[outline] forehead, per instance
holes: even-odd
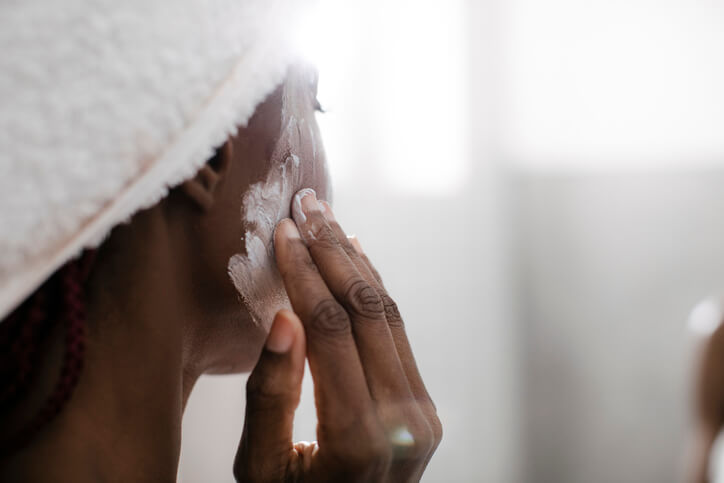
[[[314,105],[313,101],[317,93],[318,74],[316,69],[306,64],[293,64],[288,70],[284,80],[257,108],[254,117],[261,115],[272,113],[283,116],[289,114],[289,110],[295,110],[299,113],[307,111]]]

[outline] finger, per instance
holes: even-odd
[[[411,481],[420,478],[440,442],[442,437],[442,426],[437,416],[435,407],[422,384],[422,390],[417,391],[415,398],[424,422],[410,423],[419,426],[424,425],[426,430],[416,431],[417,437],[406,432],[404,427],[400,427],[390,433],[390,438],[396,448],[402,446],[405,450],[397,452],[398,463],[394,468],[396,474],[413,475]],[[320,201],[325,217],[338,238],[342,239],[346,238],[347,243],[343,243],[345,250],[363,275],[387,301],[392,302],[384,287],[380,276],[364,253],[361,244],[356,236],[346,236],[343,230],[337,221],[330,205],[325,201]],[[399,315],[394,306],[388,304],[388,311],[400,320]],[[416,443],[413,449],[408,447],[412,438]]]
[[[384,307],[386,319],[390,328],[397,352],[399,356],[415,397],[419,399],[429,399],[429,395],[426,389],[415,360],[415,358],[405,330],[404,323],[396,303],[389,295],[381,283],[381,278],[369,259],[361,249],[361,245],[358,239],[354,246],[359,255],[359,259],[380,282],[379,288]]]
[[[340,241],[340,243],[349,257],[355,264],[359,272],[376,287],[384,288],[381,277],[374,267],[370,264],[363,262],[366,258],[358,239],[355,235],[347,235],[335,217],[331,206],[328,202],[324,200],[319,201],[324,216],[333,232]]]
[[[432,432],[432,441],[425,461],[419,470],[421,475],[441,441],[443,436],[442,424],[437,414],[435,405],[426,388],[416,363],[414,355],[405,330],[403,321],[396,304],[388,294],[382,283],[381,277],[364,252],[358,239],[354,237],[351,244],[359,256],[360,263],[366,265],[371,273],[379,283],[378,287],[385,306],[386,317],[388,321],[398,355],[401,361],[415,399],[417,400]]]
[[[290,310],[282,310],[277,313],[265,345],[256,366],[249,377],[247,384],[247,397],[244,429],[234,465],[234,473],[238,481],[263,481],[280,480],[285,476],[290,459],[294,456],[292,437],[294,411],[299,403],[306,351],[304,330],[298,317]]]
[[[321,275],[332,294],[345,308],[349,314],[356,343],[364,372],[372,398],[379,404],[383,403],[390,406],[380,408],[387,412],[395,412],[392,406],[398,403],[403,403],[411,399],[412,394],[396,351],[390,330],[386,321],[383,302],[373,284],[359,270],[349,255],[356,253],[337,223],[334,230],[328,222],[322,210],[323,206],[317,202],[314,192],[308,191],[296,197],[293,212],[294,218],[302,234],[307,233],[306,242],[310,253]]]
[[[395,347],[385,315],[382,299],[379,295],[383,291],[369,269],[363,262],[340,226],[333,217],[331,207],[324,202],[317,203],[313,192],[302,197],[298,195],[293,213],[302,233],[308,233],[307,244],[319,270],[333,294],[347,309],[350,314],[354,334],[367,381],[379,415],[387,432],[388,444],[393,448],[395,461],[392,469],[396,480],[404,480],[418,468],[434,447],[434,433],[412,392]]]
[[[325,200],[319,200],[323,214],[332,231],[340,242],[340,244],[359,272],[376,288],[384,289],[380,275],[369,263],[365,263],[364,259],[366,258],[358,239],[355,235],[348,236],[344,231],[334,215],[331,205]]]
[[[359,240],[356,235],[348,235],[347,238],[350,242],[350,243],[353,247],[358,253],[362,253],[362,248],[360,243]],[[327,212],[331,213],[331,208],[325,200],[323,203],[325,206],[325,215]]]
[[[350,256],[360,272],[380,291],[385,291],[380,275],[375,269],[365,262],[366,256],[362,251],[362,250],[359,240],[356,235],[347,236],[350,245],[348,249],[352,252]],[[331,226],[336,233],[339,230],[341,237],[344,233],[339,225],[336,221],[331,221]],[[327,212],[325,212],[325,216],[327,216]]]
[[[385,288],[382,279],[379,273],[375,268],[370,262],[363,250],[360,242],[357,236],[353,235],[348,237],[349,240],[352,247],[356,253],[356,259],[359,260],[359,263],[364,266],[381,288]],[[331,207],[327,209],[329,209],[329,213],[331,213]]]
[[[370,418],[374,413],[371,399],[353,337],[347,313],[330,292],[316,267],[293,221],[288,219],[279,223],[275,232],[275,254],[281,275],[294,310],[300,316],[306,332],[309,363],[314,382],[318,419],[318,436],[320,448],[332,448],[343,453],[354,453],[354,443],[364,444],[376,435],[368,434],[377,430]],[[350,442],[350,436],[356,433],[358,439]]]
[[[377,271],[364,253],[357,237],[347,237],[336,219],[330,205],[323,200],[320,204],[324,207],[324,215],[328,222],[331,229],[339,240],[346,240],[348,246],[342,245],[348,256],[358,269],[375,288],[379,295],[383,305],[385,316],[396,351],[401,361],[403,369],[411,386],[413,393],[418,398],[429,398],[415,361],[404,327],[402,319],[395,303],[388,294]]]
[[[422,406],[423,411],[433,432],[435,443],[432,449],[434,450],[442,437],[442,426],[437,416],[435,406],[426,388],[416,363],[414,355],[405,330],[403,321],[396,304],[388,294],[382,282],[381,277],[364,252],[357,236],[347,237],[334,216],[332,208],[325,200],[320,203],[324,209],[324,215],[327,219],[332,229],[338,237],[345,238],[349,242],[346,251],[360,271],[375,287],[382,298],[386,317],[395,346],[396,351],[401,362],[413,394],[415,398]]]

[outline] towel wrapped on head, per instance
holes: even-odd
[[[114,226],[130,218],[136,212],[157,202],[174,186],[191,177],[239,125],[244,125],[258,104],[281,81],[294,54],[293,31],[307,0],[162,0],[156,1],[66,0],[13,0],[0,3],[0,152],[0,321],[60,267],[85,249],[98,245]]]

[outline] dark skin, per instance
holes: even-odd
[[[706,483],[710,482],[709,471],[713,446],[719,434],[724,427],[724,362],[724,324],[721,324],[713,333],[703,340],[700,353],[700,360],[696,375],[695,408],[695,427],[692,451],[692,465],[689,477],[690,483]]]
[[[226,272],[229,257],[244,250],[241,239],[247,227],[238,221],[243,193],[283,159],[270,159],[283,130],[281,111],[289,108],[315,128],[298,134],[291,149],[302,158],[302,179],[296,189],[313,188],[321,200],[329,197],[324,156],[312,147],[321,145],[314,120],[315,90],[308,69],[293,67],[285,83],[258,107],[248,126],[229,139],[216,158],[157,205],[134,216],[131,223],[117,227],[100,249],[88,287],[88,327],[86,364],[77,389],[58,417],[38,434],[31,444],[0,464],[1,480],[46,481],[176,481],[183,409],[196,380],[202,374],[252,371],[247,388],[247,416],[233,471],[238,481],[405,481],[418,480],[441,439],[441,427],[417,368],[399,314],[358,242],[347,238],[326,203],[317,203],[314,196],[304,197],[301,212],[279,224],[275,235],[276,261],[294,309],[278,312],[269,333],[252,322]],[[305,358],[309,360],[314,382],[319,424],[317,445],[292,444],[293,411],[298,403]],[[12,421],[24,421],[53,383],[62,351],[61,338],[57,336],[42,367],[40,381],[24,406],[12,415]]]

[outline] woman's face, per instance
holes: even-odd
[[[197,288],[203,292],[205,319],[201,324],[207,355],[212,357],[211,372],[237,372],[249,370],[256,360],[276,311],[289,305],[273,259],[273,231],[278,221],[289,216],[292,197],[301,188],[313,188],[321,199],[330,199],[331,193],[324,152],[315,116],[318,105],[316,98],[316,71],[306,66],[298,65],[291,68],[284,83],[259,105],[247,126],[229,139],[230,148],[225,151],[232,161],[224,174],[213,206],[200,228],[203,234],[202,245],[197,258],[197,269],[210,281]]]

